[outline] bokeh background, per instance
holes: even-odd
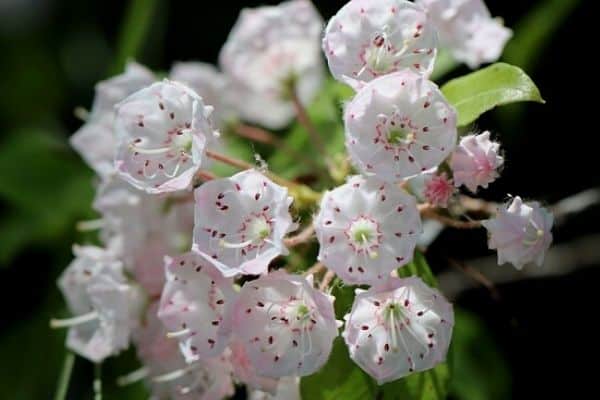
[[[120,1],[36,0],[0,0],[0,399],[51,399],[64,357],[64,332],[50,331],[47,320],[65,308],[54,282],[71,257],[71,243],[84,240],[75,230],[76,221],[92,217],[92,173],[68,146],[67,138],[82,123],[73,115],[75,107],[91,105],[94,83],[114,73],[128,50],[123,44],[123,20],[151,12],[151,24],[136,58],[156,71],[167,71],[174,61],[200,60],[214,62],[241,7],[277,2],[226,0],[220,2],[149,0]],[[445,231],[428,250],[428,260],[439,276],[442,287],[464,311],[460,349],[454,353],[463,367],[453,372],[452,397],[458,399],[548,398],[563,395],[573,398],[594,398],[597,391],[597,290],[600,279],[600,209],[596,191],[575,199],[590,202],[589,207],[562,218],[555,231],[555,246],[544,269],[529,267],[525,273],[515,273],[509,266],[496,267],[485,245],[485,232]],[[538,199],[549,205],[590,188],[599,187],[597,131],[598,112],[591,83],[596,67],[592,57],[597,48],[597,33],[591,33],[598,17],[592,0],[487,0],[493,15],[502,16],[509,27],[515,29],[515,38],[507,47],[504,60],[522,67],[537,84],[548,104],[510,106],[487,114],[476,124],[497,134],[506,150],[506,166],[501,179],[481,195],[492,200],[502,201],[508,193]],[[113,387],[114,376],[137,368],[133,355],[126,356],[105,366],[106,399],[143,399],[139,387],[118,391]],[[448,264],[448,258],[465,260],[497,281],[494,295]],[[73,399],[91,398],[91,365],[77,359],[70,395]],[[345,1],[316,1],[324,17],[329,18]],[[469,71],[460,67],[443,80]],[[137,27],[131,25],[127,34],[135,36]],[[154,4],[153,11],[143,4]]]

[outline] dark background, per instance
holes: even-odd
[[[554,34],[542,43],[535,58],[522,65],[537,84],[547,102],[488,114],[478,121],[479,128],[492,130],[502,141],[507,156],[503,177],[482,195],[500,201],[509,193],[550,203],[590,187],[599,186],[597,132],[598,111],[591,84],[598,66],[592,59],[598,47],[598,34],[589,32],[598,20],[591,1],[579,1],[569,17],[554,27]],[[90,106],[95,82],[106,77],[113,58],[125,1],[29,0],[0,0],[0,148],[17,136],[44,130],[64,139],[81,125],[72,113],[75,106]],[[598,351],[596,321],[599,265],[585,265],[569,275],[551,278],[529,279],[499,286],[501,301],[493,300],[485,289],[474,289],[461,294],[456,303],[483,318],[510,367],[512,378],[512,398],[545,397],[594,398]],[[25,242],[13,254],[1,256],[6,265],[0,267],[0,399],[50,399],[62,359],[62,334],[47,329],[47,319],[63,306],[53,282],[70,259],[70,243],[76,239],[73,229],[63,229],[49,236]],[[219,2],[162,1],[155,16],[153,25],[138,60],[156,71],[167,71],[173,61],[197,60],[214,62],[241,7],[277,2],[224,0]],[[487,255],[484,232],[460,232],[446,231],[430,250],[432,267],[439,271],[446,268],[445,257],[464,259]],[[600,212],[597,206],[571,219],[554,232],[558,244],[599,232]],[[493,14],[503,17],[508,27],[513,27],[537,5],[553,0],[509,1],[486,1]],[[35,160],[17,157],[9,163],[0,161],[1,172],[43,179],[45,175],[24,173]],[[321,1],[316,4],[326,19],[333,14],[345,1]],[[0,196],[0,217],[6,221],[17,211],[9,202]],[[75,379],[83,387],[90,366],[78,361]],[[75,154],[66,151],[61,156],[84,168]],[[0,243],[12,239],[11,233],[0,230]],[[59,206],[53,204],[50,185],[47,209]],[[451,75],[466,73],[467,69],[459,69]],[[43,184],[33,179],[27,185]],[[542,17],[539,29],[546,28]]]

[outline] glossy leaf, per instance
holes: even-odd
[[[450,103],[455,107],[458,114],[458,126],[464,126],[474,121],[482,114],[498,106],[511,103],[528,101],[542,103],[544,102],[537,87],[524,71],[517,67],[503,63],[497,63],[485,68],[450,81],[442,87],[442,91]]]

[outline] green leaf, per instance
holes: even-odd
[[[6,264],[13,255],[25,246],[34,241],[55,240],[73,229],[75,220],[91,216],[91,203],[93,196],[91,171],[75,158],[64,142],[42,133],[33,131],[23,131],[11,135],[0,147],[0,199],[8,204],[9,213],[0,223],[0,264]]]
[[[54,400],[65,400],[67,395],[72,372],[76,356],[72,352],[67,352],[63,365],[56,393],[55,392]]]
[[[540,0],[534,9],[514,27],[514,35],[507,45],[504,51],[503,59],[524,69],[530,71],[541,58],[541,54],[547,46],[552,44],[552,37],[559,28],[564,25],[562,23],[581,2],[580,0]]]
[[[450,373],[447,363],[443,363],[430,370],[413,374],[405,378],[383,385],[379,390],[379,399],[386,400],[443,400],[447,397],[450,378]]]
[[[127,61],[136,57],[139,53],[149,30],[152,25],[154,13],[157,4],[157,0],[131,0],[128,7],[126,15],[123,22],[119,39],[119,46],[117,50],[117,55],[111,72],[114,74],[120,73],[124,68]]]
[[[472,314],[460,309],[455,308],[455,324],[452,342],[452,380],[450,384],[450,392],[454,398],[461,400],[498,400],[511,398],[511,379],[509,369],[507,364],[488,330],[479,318]]]
[[[374,399],[376,389],[372,381],[350,358],[348,354],[347,348],[341,337],[337,337],[334,343],[333,350],[327,363],[320,371],[312,375],[302,378],[301,383],[301,393],[303,399],[312,400],[357,400]]]
[[[450,81],[442,87],[442,91],[448,100],[456,109],[458,113],[458,126],[464,126],[474,121],[482,114],[500,105],[518,102],[528,101],[544,103],[539,91],[535,84],[520,68],[504,63],[497,63],[485,68]]]

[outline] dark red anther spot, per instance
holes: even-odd
[[[389,347],[390,348],[388,343],[387,342],[384,346],[384,350],[387,352],[389,351]]]
[[[396,232],[395,235],[396,237],[400,238],[402,235],[402,233],[400,232]]]
[[[422,317],[424,313],[423,312],[423,311],[419,311],[417,314],[417,316],[421,317],[421,315]]]
[[[215,320],[210,323],[214,326],[218,326],[219,325],[219,321],[217,320]]]
[[[254,197],[256,199],[254,200],[259,200],[260,196],[260,193],[256,193]]]
[[[409,300],[407,299],[405,299],[404,304],[405,307],[408,307],[409,303]]]
[[[166,109],[165,108],[163,103],[161,102],[159,102],[159,108],[162,110]]]
[[[380,302],[378,301],[374,301],[374,303],[373,304],[378,307],[380,306]]]
[[[163,168],[164,170],[164,165],[161,163],[159,163],[158,166],[158,168],[162,170]]]
[[[398,206],[397,208],[397,212],[402,212],[403,210],[403,206]]]
[[[433,346],[433,343],[429,343],[428,346],[429,348],[433,348],[434,344]]]
[[[240,185],[237,183],[235,183],[235,186],[236,190],[240,191],[241,189]]]
[[[429,333],[428,336],[428,338],[433,338],[434,334],[435,333]]]
[[[337,206],[334,208],[334,211],[339,212],[342,210]]]
[[[279,361],[280,357],[276,355],[274,358],[274,362],[275,362]]]
[[[196,353],[197,351],[197,347],[193,346],[190,347],[190,348],[193,353]]]
[[[415,160],[414,157],[410,155],[409,154],[408,159],[412,164]]]
[[[413,65],[415,69],[420,69],[420,67],[421,67],[419,63],[416,63],[414,64]]]
[[[329,225],[333,222],[331,220],[325,221],[324,225],[325,224],[326,225]]]
[[[368,331],[369,327],[370,326],[365,325],[361,326],[361,329],[366,331],[367,329]]]
[[[179,263],[180,266],[184,266],[185,265],[185,261],[183,260],[182,259]]]
[[[329,239],[329,243],[333,243],[335,240],[335,236],[331,236]]]
[[[172,120],[173,118],[174,120],[175,116],[174,112],[170,112],[169,116]]]
[[[200,272],[202,268],[202,266],[197,266],[195,270],[196,272]]]
[[[139,127],[144,127],[144,125],[143,121],[139,121],[138,124]]]
[[[269,336],[268,339],[268,343],[271,344],[272,344],[274,339],[273,340],[273,336]]]
[[[425,108],[427,108],[432,104],[428,101],[426,101],[423,106]]]
[[[266,306],[264,304],[264,303],[259,301],[258,303],[257,301],[257,306],[262,307]]]
[[[423,144],[422,149],[426,151],[430,150],[430,146],[428,145],[424,145]]]
[[[378,365],[381,365],[383,363],[383,359],[384,358],[380,357],[378,359]]]
[[[248,314],[251,313],[252,309],[251,311],[251,308],[247,308],[249,309],[246,309],[246,313]]]
[[[292,343],[294,347],[297,347],[298,346],[298,342],[295,340],[293,340]]]
[[[360,266],[357,268],[360,273],[364,273],[364,269]]]
[[[218,301],[217,299],[216,304],[220,305],[224,304],[224,300],[222,299],[219,300]]]
[[[385,41],[384,37],[380,35],[378,35],[374,38],[373,43],[376,47],[382,47]]]
[[[210,338],[207,340],[210,345],[213,346],[215,344],[215,340],[214,340]]]
[[[218,198],[219,200],[224,198],[224,194],[223,193],[219,193],[217,196],[217,200]]]

